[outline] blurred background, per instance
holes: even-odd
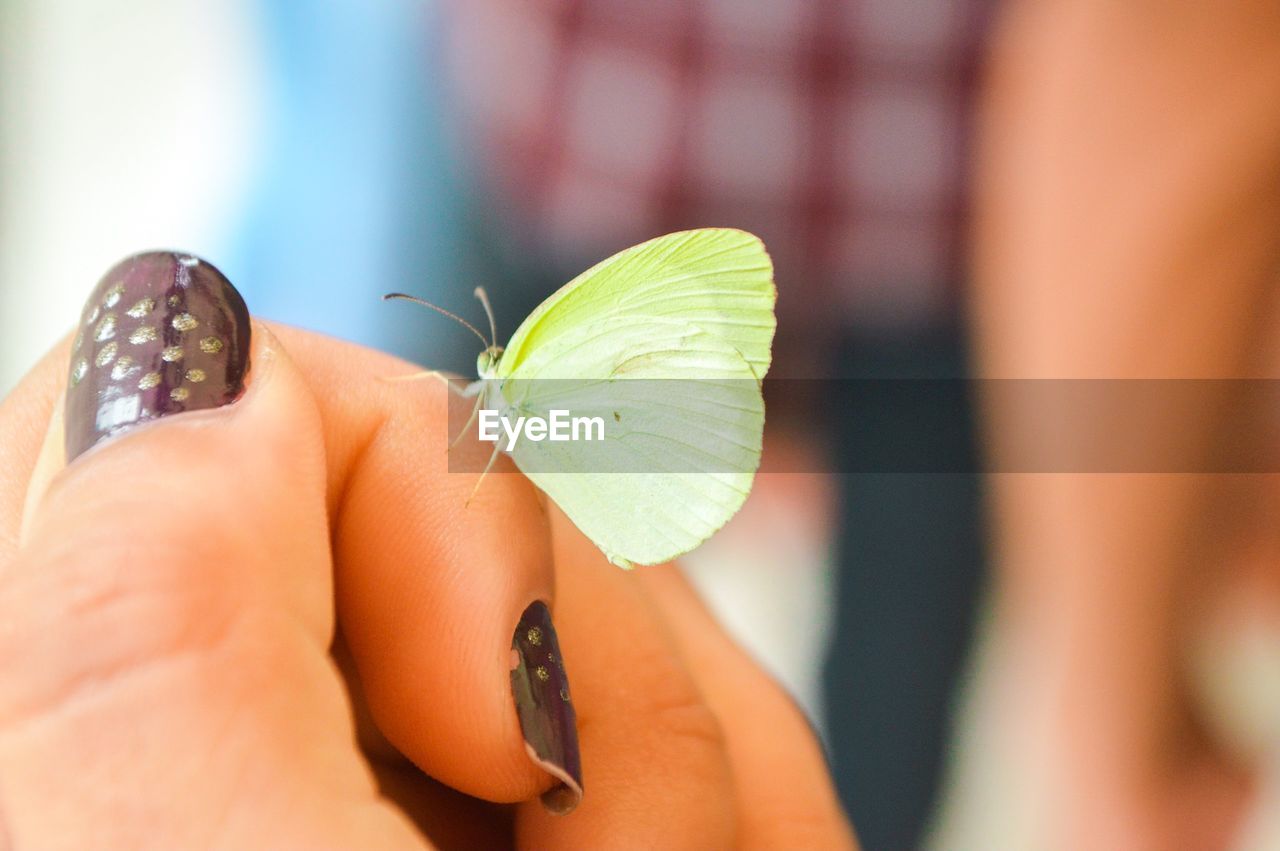
[[[808,379],[961,378],[971,375],[968,262],[975,116],[995,12],[993,0],[340,0],[309,5],[279,0],[4,0],[0,5],[0,396],[64,332],[96,278],[123,255],[149,248],[180,248],[206,257],[236,282],[255,315],[313,329],[470,375],[476,343],[450,321],[378,297],[389,290],[408,291],[475,320],[474,286],[489,289],[503,339],[533,306],[580,270],[623,247],[681,227],[731,225],[759,233],[775,258],[780,318],[773,376],[791,378],[771,401],[764,467],[750,502],[725,532],[687,559],[690,570],[719,615],[805,706],[825,741],[842,797],[867,848],[1031,848],[1039,788],[998,739],[1005,708],[975,648],[989,618],[985,487],[975,468],[974,404],[966,392],[929,396],[865,417],[858,397]],[[951,473],[822,474],[883,453],[906,433],[956,462]]]

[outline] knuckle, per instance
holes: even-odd
[[[664,740],[678,742],[681,748],[694,748],[711,753],[723,753],[726,745],[726,735],[719,719],[680,662],[668,649],[655,647],[646,660],[638,660],[631,667],[630,689],[633,695],[626,701],[643,715],[645,724]]]
[[[693,746],[719,753],[725,749],[726,737],[720,721],[711,709],[691,686],[683,689],[675,689],[649,705],[647,715],[651,722],[669,740],[676,740],[687,746]]]

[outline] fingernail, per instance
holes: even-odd
[[[581,800],[583,788],[575,712],[555,630],[547,606],[541,602],[534,602],[525,611],[513,635],[511,680],[515,703],[527,751],[533,762],[560,781],[542,796],[542,803],[552,813],[565,814],[573,810]]]
[[[84,308],[72,352],[66,402],[66,454],[68,462],[99,442],[137,424],[181,412],[219,407],[235,400],[241,394],[249,364],[250,322],[244,300],[220,271],[195,256],[171,252],[147,252],[127,258],[108,271],[95,288]]]

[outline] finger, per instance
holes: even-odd
[[[577,800],[577,738],[571,716],[544,713],[545,705],[525,700],[521,714],[513,696],[510,659],[513,635],[532,604],[553,602],[554,580],[546,515],[534,488],[503,459],[467,505],[477,476],[450,472],[446,449],[459,423],[450,424],[446,388],[433,381],[391,384],[379,378],[411,372],[415,368],[389,356],[289,329],[279,330],[320,398],[329,462],[338,616],[375,723],[392,744],[428,774],[468,794],[494,801],[523,801],[546,791],[548,804],[564,810]],[[454,463],[475,470],[465,454],[488,452],[472,438],[455,449]]]
[[[64,429],[71,462],[36,501],[27,539],[0,579],[0,772],[4,780],[5,826],[17,847],[190,847],[218,840],[234,847],[348,845],[411,847],[419,842],[409,824],[380,798],[354,745],[344,686],[327,656],[332,624],[321,426],[308,389],[276,341],[256,334],[252,379],[243,397],[234,402],[247,363],[249,322],[228,284],[211,267],[163,253],[131,259],[111,272],[90,300],[92,334],[73,355]]]
[[[734,781],[738,819],[738,848],[772,849],[782,847],[821,848],[851,848],[857,843],[836,796],[822,749],[802,711],[787,693],[722,630],[677,566],[667,565],[637,571],[637,579],[662,610],[685,660],[713,712],[720,719]]]
[[[574,668],[574,690],[570,696],[578,712],[584,775],[592,791],[570,818],[554,819],[534,807],[522,806],[517,815],[518,845],[529,848],[594,848],[616,846],[621,834],[630,848],[732,848],[735,834],[735,801],[723,730],[688,670],[673,639],[635,577],[612,566],[558,511],[552,510],[558,584],[557,616],[565,661]]]

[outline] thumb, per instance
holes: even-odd
[[[347,695],[328,655],[334,621],[321,426],[314,398],[275,338],[251,321],[238,294],[216,269],[193,258],[158,252],[130,258],[108,273],[89,300],[73,350],[63,412],[56,412],[30,489],[19,552],[0,576],[0,773],[5,829],[17,847],[188,847],[222,842],[233,847],[406,846],[416,841],[405,820],[381,802],[354,744]]]

